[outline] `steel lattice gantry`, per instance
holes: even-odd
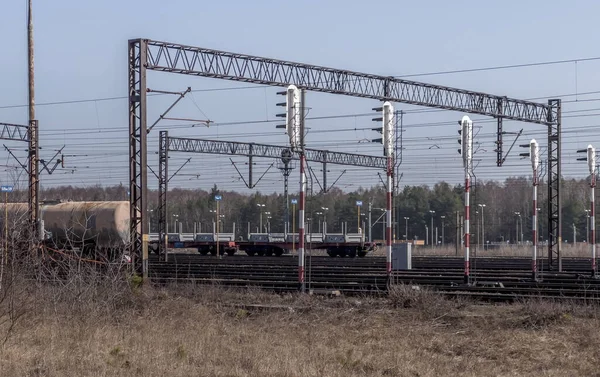
[[[548,254],[550,266],[560,269],[561,215],[560,172],[560,144],[561,100],[549,100],[547,104],[543,104],[483,93],[389,77],[240,54],[145,39],[129,40],[129,83],[130,173],[131,231],[133,256],[142,254],[142,260],[147,261],[148,224],[145,220],[147,216],[147,183],[146,136],[147,132],[146,103],[146,72],[151,70],[284,87],[291,84],[307,90],[389,101],[477,114],[494,117],[501,121],[505,119],[548,125],[548,140],[549,178],[548,183],[549,211]],[[146,271],[144,261],[141,266]]]
[[[168,176],[168,164],[169,152],[178,152],[229,155],[280,159],[283,151],[290,151],[289,147],[272,145],[215,140],[173,137],[168,137],[168,131],[159,131],[159,199],[158,214],[159,222],[158,226],[160,239],[159,250],[162,260],[166,260],[166,221],[167,217],[166,210],[167,206]],[[325,164],[329,163],[341,165],[347,165],[381,169],[387,169],[387,159],[383,157],[305,148],[305,157],[307,161]],[[290,153],[292,160],[299,160],[299,155],[295,153]]]
[[[33,243],[38,236],[39,216],[39,160],[38,153],[39,149],[38,142],[39,138],[38,133],[38,120],[31,120],[29,126],[0,122],[0,139],[5,140],[27,142],[29,146],[28,148],[27,165],[23,165],[28,175],[28,208],[30,228],[29,237]]]

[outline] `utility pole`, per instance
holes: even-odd
[[[578,153],[583,152],[587,152],[587,156],[584,158],[578,158],[578,160],[587,160],[590,176],[590,209],[585,211],[588,212],[587,225],[589,227],[591,222],[591,235],[589,230],[587,231],[588,243],[591,247],[592,265],[591,264],[592,272],[591,270],[592,277],[596,277],[597,274],[596,257],[595,210],[595,197],[596,175],[596,150],[592,145],[588,145],[587,149],[577,151]]]
[[[368,206],[368,229],[369,227],[368,240],[370,244],[372,241],[372,201],[369,201]]]
[[[433,240],[434,236],[434,217],[435,211],[433,210],[429,210],[429,211],[431,215],[431,245],[432,247],[435,246],[434,239]]]
[[[441,223],[442,231],[442,236],[441,245],[444,246],[444,241],[445,243],[444,236],[444,231],[445,223],[444,223],[446,216],[444,215],[442,216],[440,216],[442,224]]]
[[[36,247],[36,243],[39,233],[39,160],[38,156],[39,152],[39,136],[38,123],[35,116],[35,89],[34,66],[34,40],[33,29],[32,0],[28,0],[28,29],[27,33],[28,37],[28,80],[29,120],[28,124],[29,130],[29,150],[28,154],[29,160],[28,168],[29,178],[29,206],[31,238],[32,243],[32,249]]]

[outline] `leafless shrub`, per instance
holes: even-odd
[[[394,285],[390,288],[388,296],[388,302],[393,308],[400,309],[412,309],[412,312],[423,318],[436,319],[440,319],[446,317],[467,304],[464,300],[446,298],[440,294],[425,287],[405,284]]]
[[[540,299],[527,299],[520,301],[519,306],[519,320],[516,325],[536,329],[563,323],[577,318],[597,319],[600,305],[593,301],[585,302],[564,299],[562,300]]]

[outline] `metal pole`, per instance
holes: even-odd
[[[391,274],[392,268],[392,201],[393,179],[393,172],[394,168],[393,163],[393,154],[388,152],[387,163],[388,163],[387,170],[387,189],[386,212],[386,270],[389,278]]]
[[[215,236],[216,246],[217,258],[220,258],[219,247],[220,246],[219,243],[219,200],[217,200],[216,203],[216,238]]]
[[[573,246],[576,246],[576,228],[574,223],[572,224],[573,232]]]
[[[28,0],[28,28],[27,32],[28,38],[28,87],[29,109],[29,120],[28,124],[29,128],[29,201],[30,229],[32,233],[31,238],[35,248],[35,243],[38,238],[39,232],[38,228],[39,224],[39,155],[39,137],[38,122],[35,118],[35,86],[34,63],[34,43],[33,28],[32,1]]]
[[[485,250],[485,244],[486,244],[485,239],[485,235],[484,216],[484,210],[485,206],[483,205],[481,208],[481,216],[482,228],[481,232],[482,238],[482,250]]]
[[[372,202],[369,202],[368,207],[368,226],[369,230],[368,235],[368,240],[370,244],[372,241]]]
[[[405,221],[405,240],[408,241],[408,219],[409,219],[408,217],[404,217]]]
[[[434,227],[433,223],[434,219],[433,216],[433,212],[431,215],[431,245],[432,247],[435,246],[434,237]]]
[[[295,223],[296,209],[296,205],[294,204],[292,204],[293,209],[292,222],[292,242],[293,252],[295,253],[296,250],[295,245]]]
[[[441,243],[443,247],[444,245],[444,240],[445,236],[444,232],[445,233],[444,229],[445,223],[444,224],[445,217],[446,216],[442,217],[442,238]]]
[[[465,204],[464,227],[464,248],[465,252],[464,257],[464,282],[468,284],[470,277],[470,237],[470,178],[467,169],[465,169]]]
[[[533,246],[532,255],[532,276],[535,281],[537,273],[537,212],[537,169],[534,169],[533,186],[533,200],[532,233],[532,238],[533,236],[532,242]]]
[[[360,208],[362,207],[358,206],[357,207],[357,233],[360,233]]]
[[[596,250],[595,227],[595,183],[596,185],[595,179],[595,175],[593,171],[592,172],[590,184],[590,212],[591,234],[591,240],[592,262],[592,276],[596,276],[597,271],[596,262]]]

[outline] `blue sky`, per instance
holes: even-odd
[[[600,56],[597,50],[597,16],[600,4],[592,1],[529,1],[525,2],[437,1],[406,2],[394,1],[306,1],[302,2],[262,1],[193,2],[189,1],[34,1],[36,52],[36,87],[43,157],[50,158],[53,150],[65,144],[65,154],[75,155],[66,161],[69,168],[41,178],[44,186],[63,184],[112,184],[127,181],[127,111],[125,98],[68,104],[46,105],[41,104],[75,100],[100,99],[126,96],[127,75],[127,39],[140,37],[386,75],[399,75]],[[233,126],[227,122],[271,120],[280,109],[275,107],[278,88],[259,87],[234,90],[195,92],[173,110],[172,116],[198,118],[210,117],[217,125],[208,129],[184,127],[180,124],[159,123],[160,129],[170,129],[173,135],[285,144],[286,138],[270,123]],[[419,77],[415,80],[522,98],[532,98],[600,91],[599,60],[583,62],[471,73]],[[460,156],[456,153],[456,122],[462,115],[454,112],[418,113],[415,107],[396,104],[396,108],[405,110],[404,184],[431,184],[441,179],[455,183],[462,180]],[[307,100],[311,116],[362,114],[329,121],[310,121],[309,147],[380,155],[381,145],[358,141],[379,137],[368,129],[375,126],[367,115],[378,102],[309,92]],[[26,94],[26,7],[25,0],[6,2],[0,7],[0,33],[3,45],[0,100],[0,122],[26,123]],[[564,96],[565,106],[563,173],[568,176],[584,176],[585,164],[574,163],[574,151],[597,140],[600,127],[599,93]],[[179,187],[208,187],[215,183],[246,192],[228,158],[194,155],[192,161],[173,182]],[[502,169],[495,168],[494,123],[479,122],[479,176],[499,179],[512,175],[529,174],[529,164],[513,152]],[[149,88],[180,91],[190,86],[195,90],[248,87],[247,84],[151,72],[148,83]],[[379,184],[376,171],[350,168],[338,183],[346,190]],[[507,121],[506,129],[513,132],[523,128],[526,133],[520,144],[535,136],[545,148],[544,127]],[[269,192],[281,189],[281,174],[273,167],[256,189]],[[175,99],[167,96],[150,99],[149,120],[155,119]],[[258,161],[255,175],[267,169],[271,161]],[[158,131],[150,136],[150,149],[156,151]],[[15,164],[2,151],[0,164]],[[12,176],[0,168],[0,180],[7,181]],[[189,156],[173,155],[173,166]],[[341,170],[331,166],[330,183]],[[245,160],[233,158],[241,166]]]

